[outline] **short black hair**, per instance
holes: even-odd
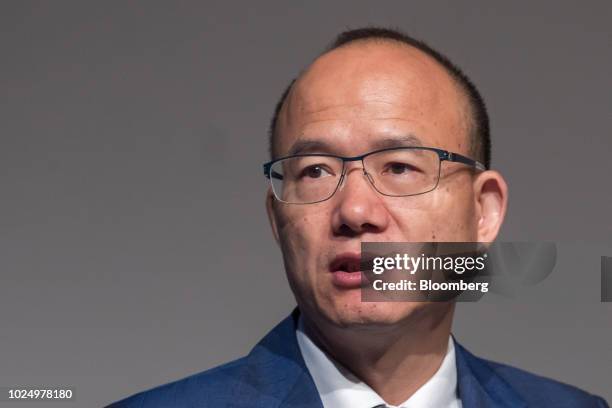
[[[335,39],[320,55],[322,55],[351,43],[359,41],[394,41],[418,49],[431,57],[443,67],[456,82],[467,97],[472,121],[470,135],[470,152],[473,157],[484,164],[486,168],[490,168],[491,156],[491,146],[489,120],[485,102],[474,84],[462,70],[447,57],[424,42],[395,29],[375,27],[367,27],[345,31],[339,34]],[[294,78],[284,91],[275,107],[269,130],[269,148],[271,157],[274,158],[274,148],[278,118],[279,114],[290,91],[297,78]]]

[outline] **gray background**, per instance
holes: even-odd
[[[611,5],[609,1],[492,2],[480,1],[322,2],[117,2],[3,1],[0,6],[0,253],[2,281],[0,287],[0,386],[28,385],[75,386],[77,402],[65,406],[96,407],[149,387],[191,374],[245,354],[294,304],[264,211],[264,181],[259,166],[266,158],[266,130],[272,107],[288,80],[341,30],[366,24],[394,25],[428,41],[460,64],[479,86],[490,108],[494,141],[493,166],[505,173],[511,189],[509,213],[501,237],[505,240],[608,240],[612,235],[611,209],[612,139],[609,125],[612,94]],[[610,375],[612,364],[612,303],[599,303],[599,289],[589,298],[566,297],[532,302],[508,302],[460,304],[453,333],[475,353],[574,384],[611,400]],[[597,267],[576,272],[600,279]]]

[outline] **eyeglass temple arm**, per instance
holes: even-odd
[[[271,163],[267,163],[263,165],[264,176],[269,179],[272,178],[270,177],[275,178],[283,181],[283,175],[274,171],[271,171]]]
[[[443,159],[453,162],[459,162],[476,168],[479,170],[486,170],[486,167],[482,163],[459,154],[450,152],[446,152],[446,155],[444,155]]]

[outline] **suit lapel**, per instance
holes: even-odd
[[[526,407],[526,403],[522,399],[502,378],[495,373],[487,362],[474,356],[455,341],[455,345],[458,383],[458,393],[464,407],[484,408],[493,407]]]
[[[247,357],[247,362],[243,370],[238,388],[234,391],[237,398],[232,407],[259,407],[263,408],[282,407],[323,407],[315,385],[306,367],[297,343],[295,332],[299,312],[296,307],[290,316],[281,322],[256,345]]]

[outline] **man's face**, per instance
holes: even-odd
[[[304,146],[298,153],[329,153],[346,156],[355,156],[387,146],[414,145],[414,138],[423,146],[435,147],[470,156],[468,137],[469,125],[465,99],[445,70],[422,52],[402,45],[378,43],[352,44],[321,56],[294,85],[279,116],[276,151],[279,157],[295,152],[295,146]],[[477,220],[472,175],[468,167],[457,163],[443,162],[440,183],[436,189],[426,194],[406,197],[388,197],[377,193],[365,177],[360,162],[349,162],[343,184],[329,200],[315,204],[295,205],[276,202],[268,191],[268,209],[275,234],[280,244],[290,284],[301,310],[312,318],[321,318],[338,326],[392,324],[419,314],[429,306],[425,303],[392,302],[386,303],[362,303],[360,289],[340,284],[334,278],[333,270],[340,260],[359,257],[361,241],[379,242],[478,241]]]

